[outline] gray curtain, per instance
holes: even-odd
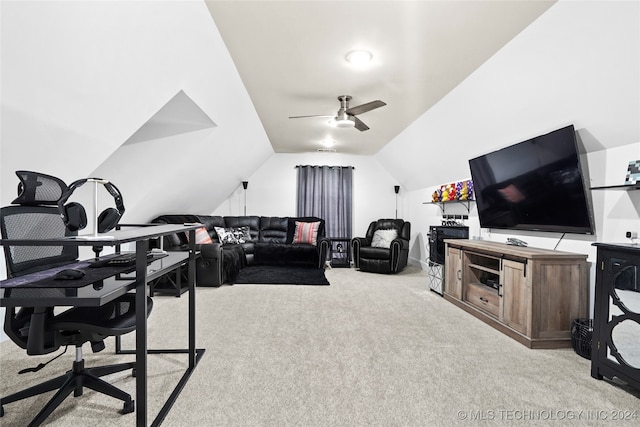
[[[353,167],[329,166],[297,166],[297,216],[314,216],[325,219],[326,237],[345,237],[350,239],[352,235],[352,193]]]

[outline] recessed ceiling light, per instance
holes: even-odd
[[[330,138],[326,138],[322,140],[322,144],[327,147],[331,147],[335,145],[336,143],[336,141]]]
[[[355,50],[346,54],[345,59],[351,64],[357,67],[367,66],[372,60],[372,53],[368,51],[364,50]]]

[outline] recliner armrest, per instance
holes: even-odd
[[[217,259],[221,257],[222,247],[221,243],[214,243],[210,244],[206,244],[198,245],[202,259]]]

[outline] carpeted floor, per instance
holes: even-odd
[[[248,285],[197,289],[198,345],[207,351],[163,424],[169,426],[426,426],[477,425],[635,425],[640,407],[639,392],[617,383],[590,378],[590,363],[570,350],[529,350],[429,291],[427,274],[411,266],[398,275],[382,275],[346,269],[327,270],[326,275],[332,286]],[[134,426],[135,415],[119,415],[120,403],[87,390],[82,397],[67,399],[45,424],[52,426]],[[17,370],[36,365],[50,357],[26,357],[24,351],[8,341],[0,344],[2,375],[0,391],[3,395],[66,371],[74,355],[67,354],[36,373],[17,376]],[[150,320],[149,348],[186,346],[186,293],[181,298],[157,296]],[[171,391],[187,362],[184,355],[150,355],[148,378],[150,421]],[[7,405],[0,425],[25,426],[47,399],[42,397]],[[87,365],[131,359],[114,356],[111,339],[105,352],[93,355],[86,345]],[[123,372],[109,377],[115,385],[135,393],[135,379]],[[615,415],[636,413],[636,418],[620,422]],[[133,344],[134,334],[129,334],[124,341]]]
[[[234,282],[236,284],[281,284],[304,285],[328,285],[330,284],[325,275],[324,269],[297,267],[271,266],[249,266],[242,269]]]

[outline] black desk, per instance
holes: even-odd
[[[90,285],[79,288],[41,288],[17,287],[0,289],[0,307],[26,306],[100,306],[132,290],[136,292],[136,426],[147,426],[147,354],[156,353],[188,353],[189,365],[175,389],[151,425],[155,426],[160,425],[204,353],[204,349],[196,349],[195,306],[195,230],[202,226],[201,224],[184,225],[169,225],[142,226],[108,232],[110,239],[88,237],[39,240],[19,239],[4,239],[0,241],[3,246],[120,246],[126,243],[135,243],[136,260],[135,273],[129,278],[123,276],[104,279],[102,289],[95,289]],[[189,299],[188,303],[189,329],[188,349],[168,350],[151,350],[147,348],[147,327],[146,300],[148,292],[148,282],[184,264],[188,259],[188,279]],[[170,253],[168,257],[154,261],[147,267],[147,254],[150,240],[179,232],[189,232],[189,252]]]

